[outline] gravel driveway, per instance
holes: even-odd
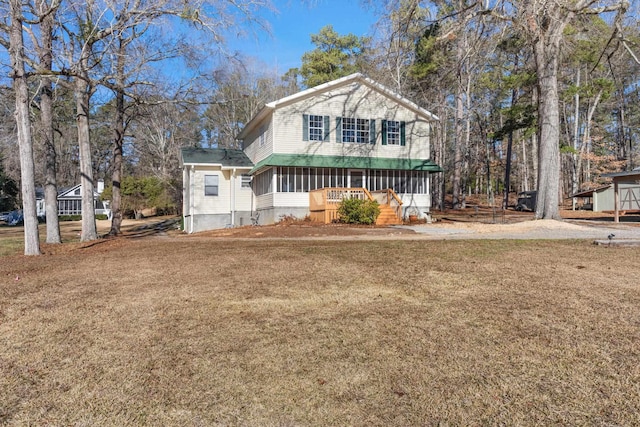
[[[536,221],[527,221],[510,224],[451,223],[447,224],[401,225],[396,227],[412,230],[423,238],[434,239],[563,239],[591,239],[608,241],[608,236],[613,234],[612,241],[629,240],[640,240],[640,224],[635,225],[577,220],[566,220],[562,221],[548,220],[540,220]]]

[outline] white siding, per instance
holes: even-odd
[[[266,119],[256,126],[243,142],[243,149],[251,161],[255,164],[267,157],[274,152],[273,135],[272,116],[268,115]],[[261,145],[261,137],[264,133],[264,143]]]
[[[255,205],[255,209],[258,210],[267,208],[275,206],[274,205],[274,194],[276,193],[267,193],[269,194],[259,195],[261,196],[256,196]]]
[[[415,209],[420,217],[426,212],[424,211],[429,211],[431,206],[431,196],[428,194],[401,194],[399,196],[403,203],[402,208],[405,213],[410,210]]]
[[[191,215],[190,208],[190,191],[191,187],[190,182],[190,176],[189,167],[184,167],[183,170],[183,215]]]
[[[263,209],[276,206],[281,207],[309,207],[309,193],[270,193],[256,197],[256,209]]]
[[[414,112],[399,105],[395,101],[364,85],[355,83],[343,88],[329,92],[277,109],[273,115],[274,152],[285,154],[306,154],[313,155],[358,156],[392,158],[429,159],[429,123]],[[336,117],[344,117],[375,119],[376,144],[348,143],[336,143]],[[330,115],[330,142],[303,141],[302,114]],[[382,119],[406,122],[406,146],[392,145],[382,145]]]
[[[198,168],[194,175],[194,179],[192,183],[193,189],[193,203],[194,211],[191,213],[195,215],[204,214],[222,214],[230,212],[230,190],[229,173],[226,174],[218,168]],[[204,180],[205,175],[216,175],[219,177],[218,186],[218,196],[205,196],[204,191]]]
[[[241,211],[250,212],[253,210],[252,201],[252,191],[251,187],[245,188],[242,187],[242,173],[247,173],[248,171],[243,172],[236,172],[236,211]]]
[[[309,193],[274,193],[274,206],[283,207],[309,207]]]

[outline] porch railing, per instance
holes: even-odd
[[[386,205],[391,207],[395,212],[397,217],[401,219],[401,209],[402,201],[392,189],[382,190],[371,192],[365,188],[324,188],[315,190],[309,192],[310,202],[310,216],[312,221],[327,223],[331,223],[338,219],[338,208],[342,200],[349,199],[376,200],[381,205]]]
[[[392,188],[386,188],[388,189],[372,191],[371,194],[376,201],[381,205],[387,205],[394,210],[396,215],[400,220],[402,217],[402,201]]]

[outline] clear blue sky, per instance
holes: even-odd
[[[262,35],[257,38],[253,37],[242,40],[236,40],[228,39],[229,46],[232,50],[240,52],[247,56],[256,57],[265,63],[268,67],[276,69],[281,74],[285,73],[288,69],[301,66],[301,58],[304,53],[314,48],[310,40],[310,35],[318,33],[322,27],[331,24],[339,34],[345,34],[352,33],[358,36],[370,35],[372,25],[376,22],[376,17],[373,11],[362,7],[358,0],[273,0],[274,5],[278,9],[278,13],[264,13],[263,17],[271,24],[272,36]]]

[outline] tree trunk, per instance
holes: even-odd
[[[467,83],[465,86],[465,129],[464,148],[467,153],[471,146],[471,115],[469,114],[471,110],[471,88],[472,82],[470,73],[466,72]],[[461,178],[462,190],[464,192],[467,186],[468,178],[470,175],[470,168],[469,155],[464,155],[463,151],[463,174]],[[462,207],[465,208],[466,199],[463,197],[462,203]],[[469,69],[471,65],[467,64],[467,69]],[[469,190],[469,195],[470,194],[470,187]]]
[[[512,116],[509,132],[507,147],[507,155],[505,169],[505,185],[503,198],[502,209],[505,210],[508,208],[510,185],[511,167],[512,161],[513,139],[513,135],[514,131],[515,123]],[[512,89],[511,108],[513,109],[517,103],[518,97],[518,92],[516,88]],[[516,58],[514,71],[517,71],[518,62],[517,55]]]
[[[42,77],[40,94],[41,122],[41,137],[45,152],[45,184],[44,188],[45,198],[46,233],[46,242],[52,244],[61,244],[61,239],[58,214],[57,192],[56,150],[54,141],[52,85],[51,79],[46,75]],[[40,17],[42,15],[41,32],[41,45],[39,49],[40,65],[45,72],[50,72],[52,68],[52,51],[54,16],[45,1],[38,4]]]
[[[582,179],[583,171],[583,163],[585,155],[590,153],[591,137],[591,130],[593,122],[593,116],[600,101],[603,93],[601,89],[596,96],[592,104],[588,106],[587,115],[585,121],[585,127],[583,136],[582,145],[578,154],[577,163],[577,172],[578,179]],[[590,171],[587,167],[587,180],[590,180]]]
[[[578,153],[580,149],[579,144],[579,126],[580,104],[580,95],[577,89],[574,98],[574,117],[573,140],[572,169],[572,175],[571,190],[572,194],[578,193],[580,176],[579,172],[581,160],[578,156]],[[578,67],[576,75],[576,86],[579,90],[580,85],[580,68]],[[572,197],[572,207],[575,211],[576,203],[576,198]]]
[[[455,101],[455,140],[453,181],[452,184],[452,209],[462,209],[463,195],[461,182],[463,165],[463,118],[464,112],[462,76],[463,60],[464,54],[462,42],[459,38],[457,41],[457,65],[458,69],[457,74],[457,81]]]
[[[533,189],[538,190],[538,177],[539,163],[538,159],[539,157],[539,153],[538,134],[531,134],[531,156],[532,160],[531,163],[532,167]],[[538,92],[537,88],[533,88],[532,101],[535,106],[538,102]]]
[[[89,111],[91,92],[91,87],[86,76],[81,77],[76,77],[75,87],[78,141],[80,157],[79,159],[80,167],[80,180],[82,187],[82,222],[81,241],[92,241],[98,238],[95,219],[94,194],[94,188],[89,127]],[[82,74],[86,74],[86,64],[84,64],[81,71]]]
[[[565,26],[560,23],[553,23],[546,33],[541,35],[535,43],[534,53],[536,62],[537,80],[539,92],[538,113],[538,136],[539,148],[538,189],[535,215],[536,219],[561,219],[559,211],[560,154],[559,149],[560,126],[558,84],[557,77],[559,49],[562,32]]]
[[[22,24],[23,19],[20,0],[10,0],[11,25],[10,30],[10,53],[12,68],[12,75],[15,94],[15,115],[19,148],[21,172],[21,186],[24,222],[24,255],[41,255],[40,249],[38,223],[36,207],[35,182],[35,172],[29,110],[29,98],[27,77],[25,71],[24,56],[24,42]]]
[[[117,60],[116,77],[117,92],[116,95],[116,114],[114,128],[113,155],[112,188],[111,211],[112,215],[111,226],[109,235],[114,236],[121,234],[121,227],[123,216],[121,201],[121,186],[123,162],[123,147],[125,127],[124,83],[125,75],[125,46],[121,38],[119,41],[119,52]]]
[[[620,146],[619,151],[620,153],[619,158],[627,160],[627,170],[633,170],[634,168],[632,150],[633,143],[631,138],[628,138],[626,130],[625,108],[626,104],[624,89],[620,89],[619,91],[619,137],[620,139],[619,144]],[[629,141],[629,145],[627,147],[627,141]]]
[[[442,96],[439,103],[440,107],[439,113],[440,121],[437,126],[436,150],[434,155],[436,163],[443,168],[446,162],[445,149],[447,137],[447,110],[445,106],[445,100]],[[436,191],[435,199],[439,210],[444,210],[445,204],[445,172],[435,175],[435,184],[434,184]]]
[[[527,153],[527,149],[526,138],[521,138],[522,148],[522,180],[521,191],[529,191],[530,187],[529,186],[529,166]]]

